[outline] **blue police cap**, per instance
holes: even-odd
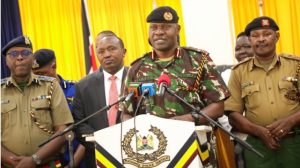
[[[32,44],[29,38],[30,37],[24,36],[20,36],[18,37],[13,39],[7,44],[2,48],[2,54],[5,55],[6,55],[7,52],[10,48],[15,47],[24,47],[32,49]]]
[[[36,59],[34,64],[32,68],[35,69],[45,67],[43,66],[47,65],[52,62],[55,58],[55,54],[53,50],[49,49],[39,49],[41,50],[37,50],[34,54],[35,59]]]
[[[155,9],[148,15],[147,20],[148,23],[178,23],[179,18],[176,11],[172,8],[168,6],[162,6]]]
[[[249,23],[246,27],[244,32],[245,32],[247,36],[249,36],[251,31],[253,30],[262,29],[273,29],[274,31],[278,31],[279,29],[279,28],[275,21],[271,18],[266,16],[264,16],[256,18]]]

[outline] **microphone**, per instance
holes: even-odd
[[[155,84],[153,83],[145,83],[143,84],[142,84],[141,88],[142,94],[142,98],[144,98],[144,104],[146,108],[146,114],[150,114],[151,112],[151,108],[150,103],[149,96],[154,96],[156,92],[155,88]]]
[[[134,97],[137,97],[141,95],[141,87],[142,83],[140,82],[131,82],[128,88],[128,93],[133,93]]]
[[[159,89],[157,95],[160,96],[164,96],[165,91],[165,87],[166,87],[170,86],[171,82],[171,81],[168,75],[164,74],[160,76],[157,82],[157,83],[159,87]]]
[[[155,88],[155,84],[153,83],[145,83],[141,85],[141,92],[143,96],[151,96],[151,97],[155,95],[156,91]]]

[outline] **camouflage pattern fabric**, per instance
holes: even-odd
[[[128,94],[128,88],[131,82],[155,83],[156,91],[158,91],[157,79],[164,73],[168,75],[171,80],[171,85],[169,88],[186,101],[191,104],[201,109],[212,103],[225,99],[230,96],[230,94],[221,76],[215,69],[215,65],[207,52],[198,49],[183,47],[176,49],[176,53],[172,60],[166,62],[162,62],[157,59],[154,52],[147,53],[142,57],[132,63],[126,78],[124,93]],[[164,96],[160,97],[156,95],[150,98],[150,102],[152,114],[160,117],[169,118],[177,115],[181,115],[192,112],[190,108],[182,103],[175,97],[166,92]],[[139,98],[134,98],[132,101],[125,105],[125,113],[128,113],[132,115],[135,110]],[[196,81],[199,70],[199,66],[201,59],[205,59],[202,72],[200,75],[201,78],[200,83],[196,86]],[[145,113],[145,108],[143,105],[139,110],[139,114]]]

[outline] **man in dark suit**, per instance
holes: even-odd
[[[76,85],[76,91],[74,101],[74,110],[73,108],[75,122],[79,121],[111,103],[109,102],[110,96],[110,91],[113,81],[110,81],[112,75],[116,78],[114,82],[116,87],[117,93],[120,94],[121,90],[128,68],[124,66],[124,58],[126,53],[126,49],[124,47],[123,41],[112,32],[110,31],[103,31],[97,35],[96,40],[96,51],[97,57],[101,65],[99,70],[87,76],[80,81]],[[87,134],[92,134],[96,131],[107,127],[116,123],[116,116],[114,119],[113,123],[109,122],[111,117],[110,116],[111,110],[108,111],[104,111],[91,118],[85,122],[79,125],[76,129],[76,134],[81,143],[86,147],[86,152],[85,156],[86,162],[86,167],[91,168],[96,167],[95,160],[95,152],[94,143],[86,142],[82,135]]]

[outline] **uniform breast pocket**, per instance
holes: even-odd
[[[16,103],[10,100],[1,100],[1,128],[3,132],[3,129],[8,128],[10,126],[14,126],[16,124],[17,120],[17,107]]]
[[[261,96],[260,92],[260,88],[259,84],[252,84],[254,85],[246,86],[246,87],[242,89],[242,100],[243,98],[246,104],[249,108],[253,108],[258,107],[261,103],[262,102],[260,96]]]
[[[31,103],[31,109],[37,122],[38,122],[46,126],[50,126],[52,124],[51,111],[50,105],[48,100],[47,99],[43,99],[41,100],[33,100]]]
[[[293,98],[297,97],[298,90],[294,87],[292,83],[288,81],[280,81],[278,85],[280,94],[283,101],[288,104],[295,104],[298,102]]]

